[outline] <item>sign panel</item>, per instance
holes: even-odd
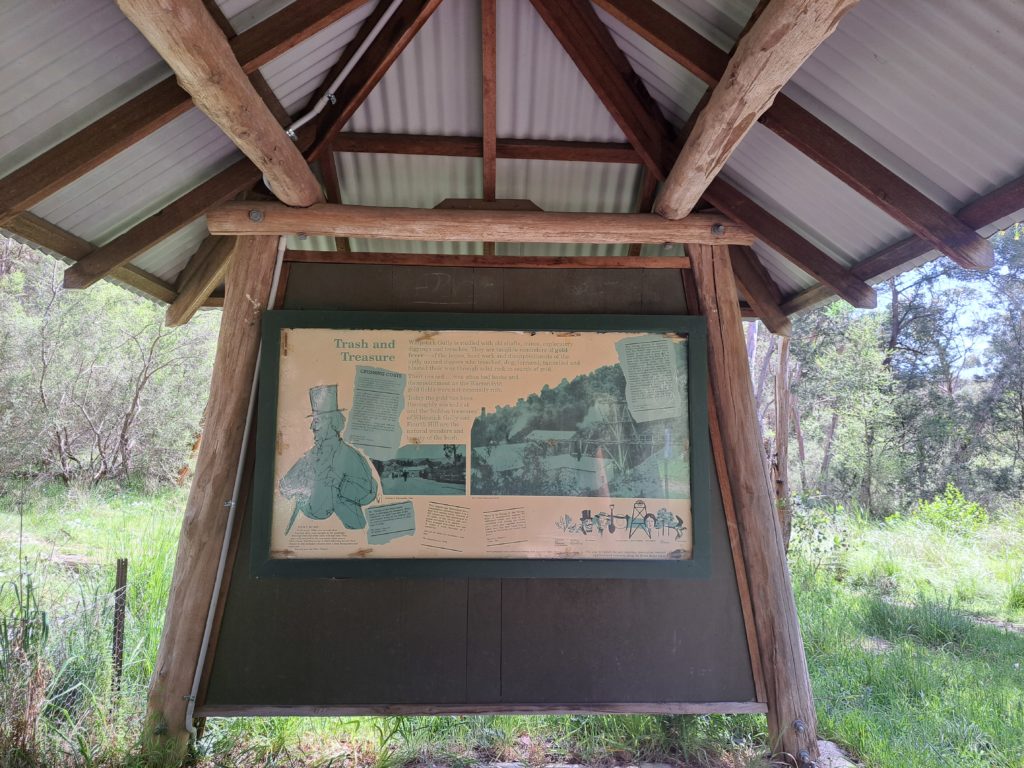
[[[706,470],[694,481],[694,470],[707,460],[691,437],[694,416],[691,365],[703,366],[703,336],[666,318],[551,319],[531,317],[344,314],[325,320],[300,312],[268,313],[265,322],[257,497],[260,561],[273,573],[288,573],[291,562],[324,574],[359,573],[347,565],[377,561],[462,562],[591,561],[683,564],[694,560],[694,504],[705,494]],[[704,404],[702,375],[696,398]],[[449,566],[442,573],[465,573]]]

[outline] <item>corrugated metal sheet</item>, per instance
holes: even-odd
[[[361,24],[373,9],[374,3],[367,3],[361,7],[311,37],[262,67],[261,71],[277,98],[290,114],[295,115],[305,106],[330,69],[338,60],[340,53],[356,34]]]
[[[5,175],[166,76],[170,70],[116,6],[114,0],[6,0],[0,6],[0,176]]]
[[[33,213],[97,245],[102,245],[227,166],[241,155],[231,142],[208,118],[196,109],[192,109],[50,197],[32,209]]]
[[[209,234],[205,216],[176,232],[133,260],[134,265],[153,274],[158,277],[172,283],[198,248],[200,244]]]
[[[954,0],[863,0],[785,89],[787,94],[951,211],[1024,173],[1024,102],[1011,90],[1024,79],[1024,3],[1018,0],[965,3]],[[153,82],[167,71],[110,0],[11,0],[0,8],[0,89],[0,173],[7,172]],[[194,109],[37,206],[33,212],[100,245],[231,162],[234,149],[213,125]],[[480,12],[477,0],[445,0],[350,122],[346,130],[421,134],[480,135],[482,128]],[[725,177],[756,201],[844,264],[851,264],[906,236],[908,232],[760,125],[755,127],[726,166]],[[501,137],[623,141],[620,130],[527,0],[498,2],[498,130]],[[344,154],[336,157],[343,197],[349,203],[431,206],[448,197],[481,197],[483,165],[479,159]],[[530,199],[549,210],[633,210],[640,180],[637,166],[501,160],[498,172],[498,196]],[[293,112],[303,107],[373,7],[368,4],[262,68],[276,95]],[[670,121],[681,126],[705,90],[698,80],[611,17],[597,11]],[[723,49],[730,49],[758,0],[656,0]],[[202,238],[199,221],[139,257],[134,263],[171,280]],[[220,0],[220,8],[240,32],[287,5],[286,0]],[[756,248],[785,293],[812,286],[814,280],[760,244]],[[353,242],[354,249],[474,253],[480,244]],[[610,253],[622,248],[499,245],[499,253]],[[309,240],[302,247],[327,247],[326,241]]]

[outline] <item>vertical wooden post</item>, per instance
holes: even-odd
[[[124,631],[126,611],[127,583],[127,575],[128,559],[119,557],[116,562],[116,568],[114,598],[114,620],[112,646],[112,689],[115,696],[119,695],[123,668],[124,636]]]
[[[792,524],[792,506],[790,502],[790,494],[788,468],[788,454],[792,407],[790,394],[789,361],[790,337],[783,337],[780,345],[776,381],[775,407],[776,411],[776,429],[774,474],[776,497],[785,548],[788,553]]]
[[[791,754],[799,766],[807,765],[817,758],[816,716],[779,520],[775,508],[775,496],[760,439],[760,428],[755,411],[737,293],[728,248],[717,246],[691,246],[689,250],[702,311],[707,316],[709,368],[728,473],[743,550],[767,692],[769,733],[774,751]]]
[[[207,410],[207,420],[183,522],[158,657],[150,685],[146,733],[152,750],[171,761],[183,757],[188,741],[186,712],[200,653],[226,529],[260,339],[260,319],[269,302],[278,238],[271,236],[240,238],[226,278],[226,293]]]

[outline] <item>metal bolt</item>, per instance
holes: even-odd
[[[331,93],[326,94],[328,101],[333,105],[337,103],[337,99],[335,94],[333,92],[329,92]]]
[[[297,133],[292,129],[290,128],[286,130],[286,135],[292,140],[297,142]]]
[[[301,241],[305,241],[308,237],[309,236],[305,233],[297,233],[297,239]]]
[[[720,223],[715,223],[717,224],[712,225],[711,230],[712,234],[716,236],[721,236],[725,234],[726,230],[724,225]]]
[[[672,249],[674,245],[674,244],[670,242],[666,242],[662,244],[662,246],[663,250],[668,251]]]
[[[793,726],[795,730],[798,734],[802,734],[806,729],[806,724],[800,719],[798,719],[794,722]]]
[[[264,219],[264,215],[262,211],[255,209],[249,211],[248,217],[251,221],[256,222],[260,222]]]

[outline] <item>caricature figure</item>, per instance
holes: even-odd
[[[310,427],[314,436],[313,447],[285,474],[280,483],[280,491],[285,497],[296,500],[295,508],[286,530],[287,535],[300,512],[310,519],[323,520],[335,514],[347,529],[363,529],[367,523],[362,507],[375,499],[378,486],[367,459],[341,438],[346,419],[337,404],[337,385],[316,386],[308,390],[313,413]]]

